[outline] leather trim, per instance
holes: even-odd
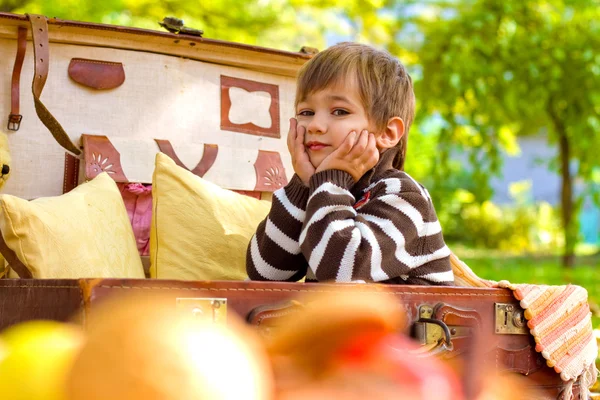
[[[183,41],[189,41],[199,43],[204,43],[215,46],[221,46],[227,48],[229,52],[237,55],[236,50],[249,51],[260,53],[269,56],[275,56],[284,57],[291,61],[300,60],[301,64],[313,57],[311,54],[276,49],[220,40],[206,38],[202,38],[181,34],[177,34],[150,29],[146,29],[107,24],[89,22],[65,20],[53,17],[49,19],[49,24],[58,29],[65,27],[70,31],[74,28],[90,30],[95,35],[99,36],[103,32],[108,32],[111,38],[115,36],[132,35],[142,36],[146,41],[149,38],[162,38],[170,40],[173,39]],[[23,15],[11,13],[0,12],[0,19],[18,21],[25,21],[28,19]]]
[[[495,349],[496,369],[499,371],[508,371],[520,373],[524,375],[528,375],[541,369],[545,364],[540,354],[536,353],[532,346],[528,346],[523,348],[515,350],[506,349],[499,347]]]
[[[254,165],[256,176],[256,185],[253,191],[266,192],[273,192],[284,186],[288,183],[283,164],[279,152],[266,151],[260,150]]]
[[[24,265],[13,250],[9,248],[0,231],[0,252],[9,265],[9,268],[13,269],[19,276],[21,278],[29,279],[33,278],[31,271]]]
[[[30,20],[34,47],[35,61],[35,72],[32,84],[33,95],[39,98],[41,95],[47,79],[49,70],[49,45],[47,19],[45,16],[30,14],[28,14]]]
[[[67,279],[1,279],[0,285],[0,331],[12,325],[31,320],[52,320],[68,322],[76,322],[81,320],[81,314],[79,310],[81,303],[80,287],[77,280]]]
[[[173,148],[169,140],[155,139],[160,151],[168,156],[179,166],[189,171],[198,176],[203,177],[213,165],[216,159],[218,152],[218,145],[214,144],[204,144],[204,151],[201,159],[193,170],[188,169],[179,158]]]
[[[140,256],[141,258],[142,264],[146,278],[151,278],[150,271],[150,256]]]
[[[72,58],[68,68],[68,73],[71,79],[84,86],[98,90],[105,90],[117,88],[122,85],[125,80],[125,74],[123,64],[119,62],[114,62],[76,58]]]
[[[42,122],[49,130],[55,139],[63,148],[76,155],[80,155],[81,151],[71,140],[69,136],[64,129],[40,100],[41,94],[47,80],[50,60],[49,59],[49,45],[47,17],[33,14],[27,14],[30,21],[32,33],[34,52],[34,76],[32,84],[32,90],[36,112],[39,118]]]
[[[63,194],[67,193],[77,187],[79,182],[79,172],[80,160],[76,157],[68,153],[65,153],[64,173],[63,184]]]
[[[279,90],[278,86],[270,84],[248,80],[221,75],[221,129],[242,133],[278,138],[281,137],[280,131]],[[262,128],[252,123],[238,124],[234,123],[229,120],[229,114],[232,104],[229,92],[230,87],[235,87],[243,89],[249,92],[264,91],[270,94],[271,98],[271,104],[269,110],[272,123],[269,128]]]
[[[120,160],[120,154],[112,144],[107,136],[101,135],[94,135],[82,134],[82,142],[84,151],[85,173],[85,177],[88,181],[103,172],[107,172],[116,182],[123,183],[128,183],[129,181],[125,175]]]
[[[26,52],[27,38],[27,28],[19,27],[18,30],[17,51],[14,64],[11,83],[11,111],[9,116],[8,129],[15,131],[19,130],[22,117],[20,113],[20,79],[22,67]]]
[[[479,330],[481,326],[481,316],[476,310],[462,308],[451,306],[445,303],[439,303],[434,307],[433,318],[434,318],[444,322],[448,325],[457,326],[467,326],[474,327]]]
[[[204,150],[202,158],[196,167],[191,172],[201,177],[203,177],[213,165],[216,159],[218,152],[218,145],[214,144],[204,144]]]

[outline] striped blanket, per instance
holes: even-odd
[[[598,346],[593,330],[587,292],[584,288],[574,285],[554,286],[527,284],[513,284],[507,281],[494,282],[480,278],[464,263],[452,254],[451,262],[455,277],[455,284],[459,286],[480,287],[497,287],[511,289],[523,309],[530,331],[536,342],[536,351],[542,354],[548,366],[554,369],[568,385],[563,394],[563,399],[570,399],[573,383],[579,379],[583,398],[587,398],[588,388],[593,385],[597,377],[595,360],[598,355]]]

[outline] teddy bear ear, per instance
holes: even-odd
[[[0,132],[0,190],[4,185],[8,178],[11,171],[11,159],[8,142],[8,137],[4,132]]]
[[[5,165],[9,165],[11,160],[8,140],[8,136],[4,132],[0,132],[0,163],[2,163]]]

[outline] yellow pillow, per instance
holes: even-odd
[[[264,200],[259,200],[227,190],[207,181],[176,165],[171,158],[162,153],[157,153],[153,181],[153,210],[150,241],[151,277],[161,279],[196,280],[242,280],[247,278],[245,267],[246,250],[251,238],[260,222],[268,213],[271,203]]]
[[[0,195],[0,228],[2,235],[0,250],[11,266],[21,277],[26,277],[27,270],[35,278],[144,278],[144,273],[131,225],[121,196],[116,184],[107,173],[102,173],[92,180],[61,196],[42,198],[30,201],[9,195]]]

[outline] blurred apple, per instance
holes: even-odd
[[[91,313],[86,325],[88,338],[75,363],[67,383],[69,400],[133,400],[137,399],[152,400],[208,399],[213,400],[267,400],[272,398],[272,380],[270,368],[265,352],[252,331],[237,322],[234,315],[228,315],[228,327],[197,320],[191,315],[183,315],[176,310],[174,297],[160,299],[156,293],[149,295],[128,296],[109,299]]]
[[[2,332],[0,337],[0,385],[2,399],[21,400],[65,400],[64,386],[67,374],[70,369],[73,360],[82,343],[83,335],[79,327],[69,324],[51,321],[40,321],[25,322],[11,327]]]
[[[277,382],[278,400],[326,399],[347,400],[384,400],[398,398],[409,400],[463,400],[461,385],[457,375],[448,365],[433,357],[424,357],[420,346],[407,336],[402,334],[406,329],[408,320],[406,311],[392,294],[386,293],[381,286],[380,291],[369,293],[350,291],[346,293],[315,293],[298,300],[306,306],[300,311],[283,317],[280,325],[273,333],[268,349],[272,357]]]
[[[5,345],[1,340],[0,343],[0,361],[1,363],[3,359],[6,355],[7,351],[5,347]]]

